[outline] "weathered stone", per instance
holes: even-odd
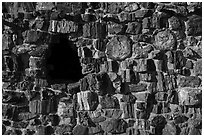
[[[147,113],[145,110],[140,111],[142,110],[136,110],[135,113],[135,118],[138,119],[146,119],[148,114]]]
[[[197,60],[195,64],[194,71],[197,77],[198,76],[202,76],[202,60]]]
[[[143,83],[139,83],[137,84],[133,84],[129,85],[130,91],[133,92],[140,92],[148,90],[147,89],[147,84]]]
[[[173,16],[172,17],[168,19],[169,24],[169,28],[173,30],[177,30],[182,28],[181,27],[180,21],[177,17]]]
[[[142,26],[143,25],[139,22],[135,22],[133,23],[128,23],[126,31],[126,33],[134,35],[141,34]]]
[[[167,123],[164,128],[162,132],[164,136],[165,135],[176,135],[177,134],[177,130],[176,126],[172,121],[171,123]]]
[[[130,103],[124,102],[122,103],[121,104],[121,108],[122,106],[121,110],[122,108],[123,113],[122,117],[123,119],[134,118],[134,107],[133,103]]]
[[[186,63],[185,67],[189,69],[193,69],[193,65],[194,65],[192,61],[191,60],[187,60]],[[197,72],[196,70],[195,72]],[[201,68],[200,69],[201,71]],[[199,71],[198,70],[198,72],[199,72]]]
[[[72,130],[72,127],[69,125],[60,125],[59,127],[58,125],[55,131],[55,133],[59,134],[60,135],[70,135]]]
[[[139,7],[140,6],[136,3],[133,3],[129,2],[131,3],[126,3],[128,4],[125,8],[125,10],[129,12],[136,11]]]
[[[142,119],[137,119],[134,126],[138,127],[136,128],[138,129],[145,130],[149,130],[150,128],[150,122],[148,120]]]
[[[106,121],[102,123],[101,124],[102,129],[106,132],[109,132],[115,134],[123,133],[125,132],[127,127],[127,123],[122,119],[112,119],[108,121]]]
[[[179,102],[179,104],[184,105],[190,105],[190,106],[194,105],[198,105],[201,103],[201,99],[202,97],[201,96],[202,92],[201,94],[201,89],[194,88],[190,88],[186,87],[184,88],[180,88],[178,92]]]
[[[167,94],[164,92],[157,92],[155,95],[155,99],[159,101],[166,101],[167,97]]]
[[[190,16],[188,21],[187,22],[186,31],[187,29],[187,34],[188,36],[192,36],[201,35],[202,31],[201,32],[202,28],[202,17],[197,15],[193,15],[191,16]]]
[[[113,109],[120,108],[118,99],[116,97],[108,95],[107,95],[103,97],[102,97],[100,101],[100,103],[103,109]]]
[[[165,90],[164,81],[164,77],[163,72],[157,72],[156,76],[157,80],[157,84],[156,88],[157,86],[157,91],[159,91],[164,92]]]
[[[37,10],[52,10],[50,9],[54,8],[54,4],[49,2],[37,2],[36,9]]]
[[[97,124],[95,127],[89,127],[89,132],[88,130],[89,135],[98,135],[98,134],[103,132],[102,127],[101,129],[100,125]]]
[[[124,27],[123,25],[112,22],[111,21],[108,25],[108,32],[111,34],[118,34],[122,32]]]
[[[138,10],[132,13],[135,15],[135,18],[142,18],[151,16],[151,11],[147,9],[141,9],[143,10]]]
[[[11,125],[15,128],[26,128],[28,126],[29,122],[28,121],[24,122],[23,121],[19,122],[13,122],[13,125]]]
[[[80,125],[76,125],[73,129],[73,134],[76,135],[88,135],[88,127]]]
[[[4,33],[2,36],[2,50],[9,50],[13,48],[14,46],[13,40],[12,39],[12,35],[8,33],[9,34]]]
[[[138,44],[134,44],[132,48],[134,48],[132,50],[133,54],[132,52],[132,57],[137,59],[144,58],[148,58],[148,55],[153,49],[152,45],[148,45],[144,47],[142,46],[141,46],[137,43]]]
[[[195,76],[189,76],[185,77],[180,77],[178,84],[178,86],[183,87],[199,87],[201,83],[201,79],[199,77]]]
[[[138,93],[133,93],[133,94],[136,98],[137,101],[141,101],[146,102],[148,100],[150,93],[148,92],[136,92]]]
[[[94,92],[86,91],[81,92],[77,93],[77,100],[79,104],[79,110],[95,110],[97,108],[99,101],[98,103],[98,98],[96,93]]]
[[[131,49],[130,40],[129,41],[128,37],[124,36],[119,35],[121,36],[116,36],[112,38],[106,46],[107,46],[106,53],[106,54],[108,57],[109,58],[115,60],[122,60],[128,57],[128,55],[129,57],[131,53]]]
[[[158,32],[155,36],[155,43],[154,43],[157,49],[162,50],[171,50],[175,49],[176,40],[174,34],[169,30],[166,30]]]
[[[186,59],[184,57],[183,52],[178,50],[179,51],[174,52],[174,64],[176,69],[180,69],[185,66]]]

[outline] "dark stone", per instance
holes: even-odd
[[[8,120],[3,120],[3,125],[8,126],[12,125],[10,124],[12,123]]]
[[[70,125],[59,125],[61,126],[57,126],[55,132],[56,134],[61,135],[70,135],[72,131],[72,126]]]
[[[187,117],[183,115],[179,115],[179,116],[174,117],[174,123],[177,124],[186,122],[188,119]]]
[[[119,24],[112,22],[111,21],[108,25],[108,32],[111,34],[118,34],[122,32],[124,28],[125,27],[121,24]]]
[[[116,97],[108,95],[105,95],[107,96],[103,96],[101,99],[101,102],[100,103],[103,109],[117,109],[118,108],[119,110],[120,107],[118,99]]]
[[[137,84],[133,84],[129,85],[130,91],[133,92],[140,92],[148,90],[147,89],[147,84],[143,83],[139,83]]]
[[[102,123],[101,124],[102,129],[106,132],[116,134],[123,133],[125,132],[127,127],[127,123],[122,119],[110,119],[112,120],[106,121]]]
[[[147,119],[148,114],[147,113],[145,110],[139,111],[141,110],[136,110],[135,113],[135,118],[138,119]]]
[[[186,60],[184,57],[183,52],[178,50],[179,51],[174,52],[174,64],[176,69],[180,69],[185,66]]]
[[[134,44],[133,46],[132,57],[134,57],[136,59],[144,58],[148,58],[148,55],[153,49],[152,45],[148,45],[144,47],[139,45],[140,44]]]
[[[16,128],[26,128],[28,126],[29,122],[27,121],[23,121],[19,122],[13,122],[13,127]]]
[[[51,123],[52,126],[57,126],[59,124],[60,120],[59,116],[57,115],[49,115],[48,117],[50,118],[48,118]]]
[[[76,125],[73,129],[73,131],[72,131],[74,135],[88,135],[89,130],[88,127],[80,125]]]
[[[6,128],[2,123],[2,134],[3,136],[6,131]]]
[[[202,17],[197,15],[194,15],[190,16],[188,21],[187,22],[187,26],[186,31],[187,29],[187,35],[190,36],[194,36],[201,35],[202,31]]]
[[[132,35],[141,34],[142,28],[142,24],[139,22],[136,22],[132,23],[128,23],[127,27],[126,32],[127,33]]]
[[[182,28],[181,27],[180,21],[177,17],[173,16],[172,17],[168,19],[169,23],[169,25],[170,29],[174,30],[178,30]]]
[[[100,117],[96,117],[92,118],[92,120],[94,123],[98,123],[102,122],[106,120],[106,118],[102,116],[98,116]]]
[[[97,124],[97,125],[93,127],[89,127],[89,135],[98,135],[99,133],[103,133],[103,131],[101,127],[99,127],[101,126]]]

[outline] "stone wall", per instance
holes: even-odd
[[[117,134],[130,135],[196,135],[202,133],[202,90],[201,82],[202,72],[202,3],[194,2],[170,2],[160,3],[146,2],[88,3],[62,3],[58,2],[16,3],[8,2],[3,4],[3,19],[2,52],[3,56],[2,71],[3,88],[2,119],[2,133],[8,135],[52,135],[78,135],[82,134],[97,135],[113,135]],[[81,66],[81,70],[83,77],[76,80],[70,79],[66,81],[58,83],[50,83],[48,76],[48,68],[46,63],[48,53],[51,44],[59,44],[62,33],[66,40],[70,40],[77,52]],[[68,60],[65,58],[58,61],[62,63]],[[70,60],[70,68],[73,62]]]

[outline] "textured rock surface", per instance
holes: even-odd
[[[7,135],[201,135],[202,131],[202,10],[202,2],[15,2],[2,2],[2,9],[2,124],[2,134]]]

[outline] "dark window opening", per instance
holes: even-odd
[[[46,56],[46,72],[48,83],[52,84],[57,83],[71,83],[79,81],[83,76],[82,71],[81,73],[82,68],[80,63],[77,51],[77,48],[72,41],[69,41],[66,35],[64,35],[60,34],[59,39],[59,41],[57,40],[53,40],[55,43],[50,43]],[[57,41],[58,41],[57,44],[56,41]]]

